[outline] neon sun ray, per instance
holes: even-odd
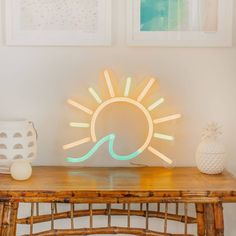
[[[181,118],[181,114],[176,114],[168,116],[161,118],[156,119],[152,122],[155,124],[158,124],[166,122],[173,120],[175,120]]]
[[[71,122],[70,125],[71,127],[82,128],[89,128],[90,126],[90,124],[88,123],[81,123]]]
[[[140,94],[137,99],[138,102],[141,102],[147,94],[151,88],[154,83],[155,83],[155,79],[153,78],[151,78],[145,87]]]
[[[93,88],[89,88],[89,91],[90,93],[98,104],[101,104],[102,102],[101,98],[99,96]]]
[[[92,116],[90,123],[83,123],[71,122],[70,125],[71,127],[80,128],[89,128],[91,136],[65,145],[62,148],[66,150],[77,147],[83,144],[88,143],[92,141],[94,145],[88,153],[83,156],[79,157],[68,157],[66,161],[73,163],[77,163],[82,162],[88,159],[93,155],[94,155],[99,148],[106,143],[108,143],[108,149],[110,156],[114,159],[121,161],[130,160],[137,157],[147,149],[150,152],[164,161],[171,165],[173,161],[168,157],[151,146],[150,145],[152,138],[161,139],[167,141],[173,141],[174,137],[169,135],[160,133],[154,132],[154,125],[178,119],[182,116],[178,114],[171,115],[153,120],[151,116],[150,112],[157,108],[164,102],[164,98],[159,99],[153,103],[147,108],[142,105],[142,101],[148,93],[151,88],[156,80],[153,78],[150,79],[137,98],[137,100],[130,98],[129,97],[132,81],[132,77],[127,77],[123,97],[119,97],[115,95],[115,92],[112,84],[112,80],[108,71],[104,70],[104,75],[110,97],[108,100],[103,101],[98,94],[93,88],[89,88],[89,92],[95,100],[97,102],[98,106],[94,112],[92,110],[70,99],[67,101],[70,105]],[[147,120],[148,124],[148,134],[146,140],[142,146],[136,151],[127,155],[120,155],[114,152],[114,143],[116,138],[116,134],[110,134],[104,137],[97,141],[95,129],[97,117],[108,105],[113,104],[119,102],[127,103],[137,107],[145,116]]]
[[[115,97],[115,95],[111,80],[109,73],[106,69],[104,72],[104,74],[106,81],[109,92],[111,97]]]
[[[156,138],[169,141],[173,141],[175,139],[173,138],[175,137],[164,134],[158,133],[154,133],[153,137]]]
[[[126,84],[124,94],[125,97],[128,97],[129,95],[130,90],[131,86],[132,78],[130,77],[128,77],[126,81]]]
[[[63,148],[65,150],[70,149],[76,147],[85,143],[87,143],[91,141],[91,138],[89,137],[82,139],[72,143],[64,145]]]
[[[68,104],[69,104],[75,107],[76,108],[81,110],[90,115],[94,114],[93,113],[93,111],[86,107],[70,99],[67,100]]]

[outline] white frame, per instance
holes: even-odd
[[[5,13],[6,21],[5,27],[6,37],[6,44],[10,46],[107,46],[111,45],[111,29],[112,25],[111,23],[112,13],[111,15],[112,7],[112,0],[99,0],[99,11],[101,11],[99,14],[99,23],[98,32],[95,34],[91,34],[72,31],[46,31],[42,33],[42,31],[26,31],[20,30],[19,25],[19,17],[17,20],[17,15],[19,11],[19,0],[5,0],[5,4],[6,14]]]
[[[140,20],[140,0],[127,0],[127,42],[129,46],[149,46],[172,47],[232,47],[232,38],[233,16],[233,0],[219,0],[220,5],[219,12],[219,32],[215,33],[193,32],[182,32],[185,38],[185,39],[180,38],[177,32],[170,31],[166,32],[141,32],[139,20]],[[159,37],[165,35],[164,34],[168,36],[168,40],[164,36],[161,41]],[[192,34],[190,38],[190,34]]]

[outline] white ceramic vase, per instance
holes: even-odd
[[[218,174],[222,173],[225,167],[226,157],[226,151],[224,146],[219,139],[219,135],[221,134],[217,125],[215,124],[210,124],[204,131],[202,140],[197,149],[196,154],[196,163],[198,168],[202,173],[209,174]]]
[[[36,132],[33,125],[31,121],[25,120],[14,120],[10,121],[0,121],[0,173],[10,173],[10,168],[13,163],[20,160],[22,161],[26,161],[30,163],[36,158],[37,146],[36,142],[37,138]]]

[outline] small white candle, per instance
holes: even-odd
[[[29,179],[31,177],[32,173],[32,168],[30,162],[26,160],[17,160],[15,161],[14,161],[10,169],[10,172],[13,179],[18,180],[20,181]]]

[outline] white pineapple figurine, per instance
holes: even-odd
[[[196,161],[198,169],[203,173],[208,174],[218,174],[222,173],[225,167],[226,155],[226,153],[224,145],[220,142],[219,137],[222,134],[220,128],[217,123],[210,123],[204,130],[202,134],[202,140],[197,149],[196,156]]]

